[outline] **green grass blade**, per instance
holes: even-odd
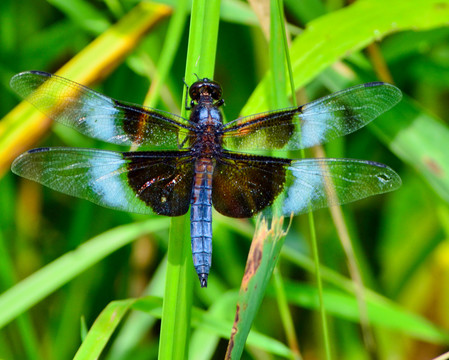
[[[191,256],[188,226],[187,215],[182,217],[172,219],[169,244],[166,288],[164,298],[159,350],[159,359],[186,359],[188,352],[188,338],[190,330],[190,318],[192,279],[193,274]],[[189,84],[196,80],[195,74],[201,77],[213,77],[218,30],[220,1],[202,0],[192,2],[191,20],[185,77],[185,81]],[[185,104],[184,99],[182,103],[182,115],[186,116]],[[183,99],[186,97],[186,89],[184,89]]]
[[[426,341],[443,344],[449,344],[449,333],[437,327],[424,318],[411,313],[390,301],[375,294],[367,293],[366,302],[369,320],[373,325],[394,330],[420,339]],[[324,289],[324,300],[327,311],[331,314],[340,318],[356,322],[360,321],[357,300],[355,296],[346,294],[339,290],[331,289]],[[318,309],[318,296],[317,289],[307,284],[290,282],[285,285],[287,296],[290,302],[299,306],[315,309]]]
[[[30,276],[2,294],[0,297],[0,327],[2,327],[60,287],[93,265],[123,246],[131,242],[138,237],[145,234],[167,228],[168,224],[168,219],[164,218],[158,218],[153,220],[118,227],[95,237],[85,243],[75,250],[67,253]]]
[[[161,305],[160,299],[158,298],[147,296],[144,300],[138,299],[129,299],[110,302],[97,318],[85,337],[81,346],[75,355],[74,360],[91,360],[98,359],[110,338],[122,319],[133,306],[138,302],[144,302],[146,311],[149,312],[155,309],[160,309]]]
[[[220,9],[220,1],[216,0],[212,1],[206,1],[193,1],[192,6],[192,12],[191,28],[189,36],[188,52],[186,66],[185,78],[187,83],[190,84],[196,80],[195,73],[200,77],[206,77],[213,78],[215,65],[216,48],[217,44]]]
[[[366,299],[371,322],[381,330],[388,329],[396,331],[402,334],[406,334],[423,341],[429,341],[436,344],[449,344],[449,332],[437,327],[421,316],[414,314],[389,300],[369,290]],[[224,319],[223,315],[229,313],[238,298],[236,293],[226,293],[220,299],[222,308],[221,313],[216,311],[206,311],[195,308],[192,311],[192,322],[195,327],[224,338],[229,335],[228,328],[232,325],[229,321]],[[358,304],[355,295],[348,294],[336,289],[325,288],[324,293],[325,305],[328,312],[336,317],[354,322],[359,322]],[[319,306],[317,288],[307,284],[288,281],[285,284],[286,293],[289,303],[305,308],[317,310]],[[294,354],[284,345],[276,340],[252,330],[248,337],[247,345],[255,346],[270,353],[285,357],[290,357]],[[153,297],[146,297],[138,300],[133,306],[134,309],[146,312],[157,318],[161,316],[160,306],[156,306],[159,301]],[[269,296],[273,295],[274,289],[269,288],[267,292]]]
[[[68,62],[58,71],[58,75],[62,76],[83,84],[88,85],[98,80],[100,76],[104,76],[114,69],[122,58],[134,49],[145,34],[162,18],[168,15],[168,10],[165,6],[152,4],[140,3],[118,22],[97,38]],[[46,133],[51,123],[45,116],[27,103],[23,101],[0,121],[0,176],[8,170],[13,159],[21,153],[29,148]]]
[[[58,0],[49,0],[49,2],[72,19],[73,22],[95,34],[99,34],[107,30],[110,24],[104,13],[97,9],[90,3],[84,0],[74,0],[70,1]]]
[[[206,311],[196,308],[192,308],[192,325],[197,328],[210,334],[224,338],[229,338],[229,329],[232,328],[232,322],[223,318],[223,312],[228,314],[236,307],[237,295],[234,291],[223,295],[217,302],[218,303],[224,299],[222,304],[224,308],[220,317],[210,311]],[[292,353],[288,347],[278,340],[255,331],[251,331],[248,337],[247,345],[256,347],[274,355],[290,358],[292,357]],[[161,307],[157,305],[159,299],[152,297],[146,297],[138,300],[132,305],[133,309],[145,312],[156,318],[160,318],[162,314]],[[197,359],[196,356],[191,358]]]
[[[159,346],[159,358],[176,359],[184,359],[188,350],[188,338],[190,330],[190,313],[192,302],[193,269],[191,258],[191,252],[189,244],[189,232],[187,216],[171,218],[171,223],[169,240],[167,272],[165,288]]]
[[[270,85],[271,90],[270,103],[270,108],[277,109],[288,107],[289,105],[287,93],[287,84],[286,65],[287,61],[286,46],[284,45],[285,35],[285,25],[283,15],[280,11],[282,6],[278,0],[270,1],[270,39],[269,41],[271,78]]]
[[[294,321],[290,310],[288,301],[286,296],[284,284],[282,277],[278,268],[275,268],[273,276],[276,300],[277,300],[280,315],[289,346],[293,353],[299,358],[301,357]]]
[[[374,325],[382,326],[412,335],[422,340],[428,340],[437,343],[446,343],[449,339],[447,333],[437,327],[421,316],[411,313],[399,305],[368,288],[363,288],[370,322]],[[321,265],[321,273],[324,281],[338,288],[340,290],[330,289],[325,289],[324,293],[325,303],[327,311],[332,314],[353,321],[359,321],[359,310],[356,301],[355,291],[352,280],[347,278],[333,270]],[[293,302],[300,306],[317,309],[318,307],[318,290],[308,285],[289,282],[286,286],[289,302]],[[291,248],[286,245],[282,251],[283,258],[292,262],[313,275],[315,271],[313,260]],[[334,299],[339,299],[338,303],[333,303]]]
[[[113,343],[108,354],[108,360],[119,360],[131,357],[134,349],[145,339],[146,335],[155,323],[156,319],[153,317],[141,316],[141,312],[133,312],[130,315],[122,326]],[[166,257],[162,261],[142,295],[155,296],[162,299],[166,275],[167,260]],[[162,306],[162,301],[160,301],[160,306]]]
[[[157,102],[160,90],[165,81],[173,63],[176,52],[179,48],[180,41],[184,30],[187,17],[188,5],[188,1],[178,1],[175,11],[170,21],[161,55],[158,61],[156,75],[153,79],[145,100],[144,105],[154,108]]]
[[[272,77],[271,81],[272,97],[271,109],[278,109],[285,108],[289,106],[296,106],[296,97],[292,97],[292,103],[289,103],[287,93],[287,83],[294,91],[294,86],[290,55],[287,38],[285,16],[283,10],[283,2],[280,0],[271,0],[270,5],[270,66]],[[284,330],[290,347],[297,357],[301,358],[297,337],[293,324],[292,316],[287,303],[281,275],[279,271],[275,271],[274,278],[276,289],[276,296]],[[322,326],[323,328],[325,348],[328,349],[328,335],[326,318],[323,314],[323,318]],[[313,216],[310,212],[309,217],[309,225],[313,227]],[[273,156],[278,156],[282,157],[285,155],[278,152],[274,152]],[[278,259],[282,247],[278,247],[279,252],[274,255]],[[316,243],[316,238],[312,237],[311,241]],[[324,314],[325,309],[323,305],[321,308]],[[305,157],[304,151],[300,154]],[[319,276],[319,269],[316,274]],[[314,235],[314,230],[310,232]],[[321,283],[319,278],[319,285]]]
[[[81,346],[75,355],[74,360],[83,360],[98,359],[107,342],[116,328],[131,306],[136,300],[134,299],[126,299],[128,300],[115,301],[108,304],[98,317],[89,331]]]

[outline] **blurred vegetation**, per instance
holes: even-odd
[[[57,71],[75,81],[82,82],[114,98],[142,104],[152,81],[161,71],[160,56],[168,46],[176,46],[158,96],[150,101],[153,107],[180,114],[189,28],[189,21],[182,22],[179,41],[167,35],[173,1],[164,1],[165,5],[127,0],[87,1],[4,0],[0,2],[0,78],[1,90],[0,153],[0,359],[72,359],[89,329],[103,310],[103,320],[116,315],[114,326],[98,321],[96,330],[105,337],[118,326],[102,355],[106,359],[157,359],[170,221],[166,218],[141,216],[109,210],[50,190],[16,177],[8,169],[13,158],[26,149],[39,146],[109,147],[56,124],[50,130],[50,123],[29,107],[12,110],[19,101],[8,86],[11,76],[23,70]],[[342,207],[359,270],[367,290],[359,301],[335,225],[327,209],[314,213],[332,357],[336,359],[431,359],[449,350],[449,134],[449,50],[449,1],[362,0],[351,4],[335,0],[285,1],[285,11],[292,37],[291,59],[298,98],[302,103],[357,83],[380,80],[392,82],[404,92],[403,102],[359,132],[325,145],[327,157],[348,157],[383,162],[399,172],[404,183],[400,190]],[[325,358],[307,216],[295,217],[286,237],[274,281],[270,282],[243,354],[246,359],[294,357],[296,353],[280,315],[280,293],[285,295],[303,359]],[[189,348],[190,359],[223,358],[234,319],[236,301],[256,221],[229,219],[214,213],[214,256],[207,290],[193,284],[192,330]],[[223,85],[226,120],[272,108],[265,84],[270,63],[267,40],[250,5],[236,0],[222,0],[214,79]],[[87,353],[77,358],[91,358],[99,341],[84,345]],[[360,325],[360,300],[366,304],[367,323]],[[369,333],[375,345],[369,345]],[[129,308],[138,309],[126,315]]]

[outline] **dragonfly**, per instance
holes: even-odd
[[[186,118],[164,111],[115,100],[68,79],[40,71],[27,71],[15,75],[11,80],[12,89],[50,118],[92,138],[119,145],[131,147],[136,150],[120,152],[85,148],[61,147],[47,147],[28,150],[13,161],[12,170],[15,174],[35,181],[57,191],[90,201],[104,207],[135,213],[180,216],[190,212],[193,263],[202,287],[206,287],[212,261],[212,207],[225,216],[235,218],[248,218],[260,213],[299,214],[328,206],[346,203],[397,189],[401,184],[401,179],[395,171],[383,164],[365,160],[330,158],[291,159],[257,154],[257,151],[289,151],[312,147],[358,130],[395,105],[401,98],[401,91],[390,83],[374,82],[358,85],[326,96],[307,104],[243,117],[224,123],[221,107],[224,103],[221,86],[211,79],[201,78],[186,88],[191,101],[185,100],[191,116]]]

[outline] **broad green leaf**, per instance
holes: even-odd
[[[320,17],[308,23],[305,31],[294,40],[290,49],[296,90],[309,82],[323,70],[337,61],[392,33],[407,30],[425,30],[447,25],[447,20],[449,16],[449,0],[398,0],[394,1],[384,0],[365,0],[355,2],[347,7]],[[252,94],[250,99],[242,111],[242,116],[268,110],[269,100],[267,89],[269,89],[269,73]]]
[[[266,221],[263,217],[258,223],[248,257],[244,276],[242,280],[233,327],[227,349],[226,358],[233,359],[240,359],[244,349],[246,341],[255,317],[264,296],[266,288],[270,279],[278,258],[283,242],[286,233],[282,230],[283,218],[272,220],[270,230]]]
[[[381,139],[385,141],[396,155],[409,165],[416,169],[418,173],[422,175],[436,192],[445,200],[449,202],[449,160],[446,149],[449,142],[449,128],[444,124],[408,99],[404,98],[400,103],[374,122],[371,126]]]

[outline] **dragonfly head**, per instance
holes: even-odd
[[[198,102],[202,98],[210,96],[213,100],[217,101],[221,99],[222,95],[222,89],[220,85],[216,82],[212,80],[207,78],[202,78],[204,79],[200,79],[191,85],[189,89],[189,94],[192,100]]]

